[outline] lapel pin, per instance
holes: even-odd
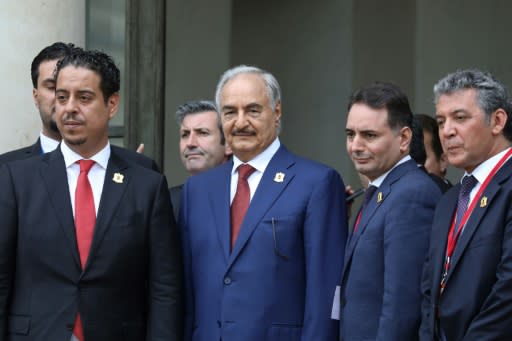
[[[488,200],[486,196],[485,196],[481,199],[480,203],[480,207],[483,208],[487,206],[487,200]]]
[[[124,175],[120,173],[115,173],[112,180],[115,182],[120,184],[123,183],[124,177]]]
[[[381,192],[379,192],[377,196],[377,203],[380,203],[383,199],[383,193]]]
[[[279,172],[275,174],[274,181],[280,183],[284,181],[285,174],[281,172]]]

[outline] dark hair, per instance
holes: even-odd
[[[413,118],[411,130],[412,130],[412,135],[410,145],[410,149],[409,153],[411,157],[416,163],[420,165],[424,165],[426,161],[427,157],[424,142],[424,137],[423,130],[421,124],[417,115],[414,115]]]
[[[486,113],[487,122],[489,122],[492,113],[501,108],[507,113],[507,120],[503,130],[503,134],[507,140],[512,141],[512,102],[507,89],[505,85],[498,81],[492,74],[475,69],[467,69],[454,72],[447,75],[436,83],[433,88],[436,104],[440,96],[452,94],[457,91],[463,90],[474,89],[477,94],[477,101],[479,106]]]
[[[410,108],[408,99],[404,92],[395,84],[387,82],[375,82],[367,86],[361,88],[352,95],[349,100],[348,111],[355,103],[362,103],[372,108],[377,109],[385,108],[388,113],[388,124],[391,129],[400,129],[404,127],[410,127],[412,130],[412,112]]]
[[[34,88],[37,88],[37,83],[39,75],[39,67],[42,62],[55,60],[60,59],[69,54],[75,47],[75,45],[71,43],[56,42],[51,45],[43,48],[33,60],[31,66],[31,77]]]
[[[179,106],[176,112],[175,117],[179,125],[181,125],[185,117],[191,114],[193,114],[212,111],[216,113],[217,125],[220,132],[221,141],[220,139],[221,146],[225,144],[225,139],[219,114],[216,106],[213,101],[205,100],[192,100],[194,101],[189,101]]]
[[[76,48],[68,55],[67,55],[57,63],[57,67],[55,73],[55,79],[57,79],[59,72],[65,67],[70,65],[76,67],[80,67],[88,69],[97,73],[100,77],[100,88],[104,97],[105,104],[114,93],[119,92],[120,86],[120,72],[112,58],[108,55],[100,51],[94,50],[85,50],[80,48]]]
[[[431,142],[431,146],[438,161],[440,160],[443,153],[442,145],[441,145],[438,126],[436,120],[432,117],[428,115],[424,114],[416,114],[414,118],[419,123],[422,128],[422,130],[430,133],[432,137]]]

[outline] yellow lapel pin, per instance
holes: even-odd
[[[123,183],[124,177],[124,175],[120,173],[115,173],[112,180],[115,182],[120,184]]]
[[[488,202],[488,198],[485,196],[481,199],[480,203],[480,207],[482,208],[486,207]]]
[[[383,193],[381,192],[379,192],[377,196],[377,203],[378,203],[382,202],[383,198]]]
[[[279,172],[275,174],[274,181],[280,183],[284,181],[285,175],[284,173],[280,172]]]

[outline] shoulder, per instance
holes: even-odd
[[[136,164],[143,167],[154,170],[160,172],[154,160],[140,153],[124,148],[112,145],[111,146],[111,150],[113,154],[115,154],[127,162]]]
[[[0,164],[1,164],[13,161],[25,159],[36,155],[33,153],[34,145],[30,146],[29,146],[10,151],[0,155]]]

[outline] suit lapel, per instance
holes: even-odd
[[[432,259],[431,259],[433,275],[432,280],[433,286],[432,297],[437,298],[439,297],[439,291],[446,253],[448,234],[455,212],[457,204],[457,200],[460,187],[459,183],[455,189],[450,191],[445,194],[445,197],[441,204],[437,206],[439,220],[433,227],[432,233],[435,233],[435,240],[431,239],[431,243],[433,243],[437,246],[436,253],[432,255]]]
[[[287,151],[285,147],[281,146],[271,160],[266,169],[254,194],[241,227],[240,232],[233,251],[230,255],[228,269],[241,251],[265,214],[274,203],[283,191],[295,176],[291,168],[294,163],[293,155]],[[275,181],[274,179],[277,173],[284,173],[284,178],[280,181]]]
[[[510,160],[499,170],[494,179],[490,181],[487,187],[482,194],[481,198],[474,198],[478,200],[475,207],[464,228],[458,240],[452,257],[449,271],[447,275],[447,284],[449,281],[450,277],[462,255],[470,242],[472,237],[479,226],[482,219],[486,213],[495,196],[498,192],[501,186],[501,183],[509,177],[512,171],[512,161]],[[488,198],[485,205],[480,205],[480,200],[484,197]]]
[[[365,209],[361,217],[356,233],[353,233],[348,243],[345,254],[342,278],[345,276],[345,273],[351,260],[356,246],[361,236],[364,232],[372,218],[391,192],[392,185],[402,177],[406,173],[417,168],[416,164],[411,160],[410,160],[394,168],[388,175],[373,195]]]
[[[230,253],[230,191],[231,171],[234,163],[231,161],[223,164],[217,170],[220,174],[220,180],[214,175],[215,180],[211,181],[211,185],[209,195],[210,205],[211,205],[218,237],[218,241],[223,252],[226,261],[227,263]]]
[[[59,147],[54,151],[43,156],[43,165],[40,170],[41,175],[45,184],[49,196],[49,200],[56,213],[61,228],[65,236],[69,243],[71,253],[77,266],[80,267],[80,262],[77,248],[75,227],[71,203],[69,187],[67,179],[67,173],[64,159]]]
[[[94,232],[93,240],[85,268],[86,270],[93,258],[96,251],[99,247],[104,236],[111,224],[112,219],[115,214],[128,185],[131,180],[128,165],[115,153],[114,149],[111,149],[111,155],[107,167],[105,175],[103,188],[97,215],[96,224]],[[114,176],[116,176],[117,181],[114,181]],[[122,180],[119,179],[121,175]]]

